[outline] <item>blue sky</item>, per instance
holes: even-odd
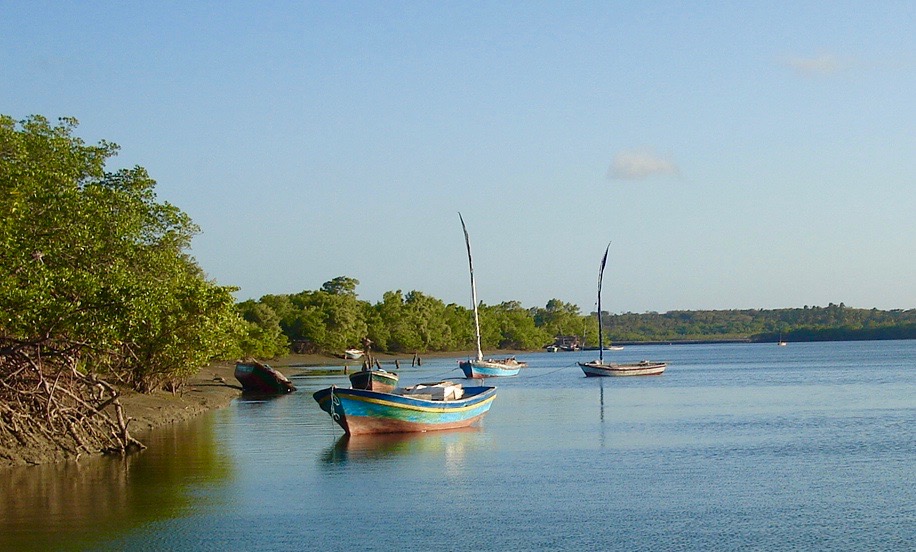
[[[916,308],[916,2],[19,2],[0,3],[0,112],[21,120],[31,114],[79,119],[78,135],[91,144],[105,138],[122,146],[111,167],[142,165],[157,182],[158,199],[180,206],[202,229],[191,251],[211,279],[239,287],[238,299],[317,288],[338,275],[358,278],[360,298],[375,302],[388,290],[418,290],[452,303],[471,304],[459,210],[470,229],[480,299],[490,304],[517,299],[525,306],[544,306],[552,297],[593,309],[597,266],[606,244],[612,242],[602,304],[612,312],[795,307],[843,302],[850,307]]]

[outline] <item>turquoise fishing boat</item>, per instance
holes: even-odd
[[[468,427],[482,418],[488,411],[496,395],[496,387],[466,387],[448,382],[438,382],[397,389],[391,393],[359,389],[349,389],[332,386],[314,393],[313,397],[319,405],[349,435],[388,433],[420,432]]]

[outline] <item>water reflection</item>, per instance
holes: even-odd
[[[192,483],[227,481],[232,472],[224,452],[215,445],[212,421],[194,420],[158,430],[143,439],[149,448],[143,452],[125,457],[95,457],[73,462],[8,469],[0,480],[0,550],[49,549],[83,549],[90,543],[110,538],[152,521],[176,517],[205,499],[190,492]]]
[[[367,463],[389,460],[396,457],[430,453],[441,453],[445,455],[448,470],[456,469],[460,471],[466,452],[482,439],[482,431],[478,426],[458,429],[421,433],[400,433],[352,436],[342,435],[335,444],[327,449],[323,455],[323,460],[330,464]]]

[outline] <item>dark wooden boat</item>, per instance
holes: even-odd
[[[351,373],[349,377],[352,389],[359,389],[384,392],[392,392],[397,386],[399,378],[397,373],[390,372],[378,369],[380,370],[363,370]]]
[[[297,390],[291,381],[281,373],[268,365],[254,360],[237,361],[234,373],[235,377],[242,385],[244,392],[263,394],[285,394]]]
[[[600,361],[593,361],[585,363],[578,363],[587,377],[618,376],[634,376],[659,375],[663,373],[667,365],[663,362],[652,362],[645,360],[635,363],[607,363]]]
[[[623,376],[634,376],[661,375],[667,367],[666,362],[656,362],[645,360],[635,363],[606,363],[603,358],[604,350],[601,311],[601,294],[603,274],[605,268],[610,244],[609,243],[600,264],[598,279],[598,295],[597,304],[599,355],[599,359],[584,363],[578,363],[586,377]]]

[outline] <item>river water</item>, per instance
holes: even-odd
[[[916,341],[822,343],[630,346],[604,355],[616,361],[667,360],[670,366],[663,376],[638,378],[585,378],[574,362],[593,359],[594,352],[519,355],[531,365],[518,377],[489,381],[499,387],[497,398],[481,426],[470,430],[348,440],[310,396],[329,384],[346,385],[342,376],[292,376],[299,391],[270,401],[235,400],[231,406],[155,433],[143,453],[124,459],[92,458],[73,464],[11,469],[0,473],[0,550],[527,550],[916,550]],[[400,370],[402,384],[462,377],[454,359],[437,359]]]

